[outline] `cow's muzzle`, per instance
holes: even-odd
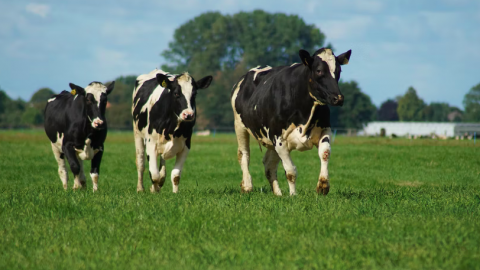
[[[194,120],[195,116],[193,111],[185,110],[181,113],[181,117],[183,121],[190,121]]]
[[[344,96],[342,95],[337,95],[339,96],[334,96],[332,100],[332,104],[335,106],[342,106],[344,101]]]
[[[91,126],[95,129],[103,129],[104,127],[104,121],[97,117],[92,120],[93,119],[89,119],[91,123]]]

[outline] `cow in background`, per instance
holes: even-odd
[[[73,189],[84,188],[86,183],[86,178],[83,169],[83,160],[91,160],[91,169],[90,174],[93,185],[93,191],[97,191],[100,171],[100,164],[102,159],[104,148],[104,144],[107,134],[107,123],[105,117],[105,111],[107,103],[107,95],[111,93],[114,87],[114,81],[108,87],[99,82],[92,82],[85,89],[77,85],[70,83],[71,92],[63,91],[49,99],[44,112],[45,120],[44,125],[46,133],[51,142],[52,149],[56,160],[58,164],[58,173],[66,191],[68,180],[68,174],[65,163],[65,156],[69,164],[74,177],[74,184]]]
[[[191,138],[196,116],[196,109],[195,98],[198,90],[207,88],[212,80],[212,76],[208,76],[196,81],[186,72],[179,75],[172,75],[156,69],[147,74],[141,75],[137,78],[133,94],[132,114],[136,151],[136,162],[138,175],[137,192],[144,191],[143,183],[144,161],[146,151],[152,185],[150,189],[151,192],[158,192],[164,184],[166,175],[165,160],[177,157],[171,175],[171,179],[174,193],[178,192],[178,188],[182,169],[185,162],[191,146]],[[160,169],[158,168],[157,160],[160,155]]]
[[[258,142],[267,148],[263,161],[266,176],[275,195],[282,195],[277,178],[277,168],[280,160],[283,164],[288,182],[291,196],[296,194],[295,184],[297,177],[296,168],[290,156],[292,150],[306,151],[317,145],[321,163],[321,169],[317,187],[317,193],[327,194],[329,190],[328,163],[331,149],[330,144],[331,131],[330,126],[330,112],[327,105],[342,106],[344,98],[339,89],[338,82],[340,78],[341,66],[347,64],[351,54],[351,50],[336,57],[329,48],[323,48],[316,51],[312,57],[306,50],[300,50],[299,54],[302,64],[296,63],[289,66],[254,68],[240,78],[239,82],[232,89],[231,100],[234,116],[235,128],[238,144],[238,158],[243,174],[241,185],[242,191],[247,192],[252,190],[252,179],[248,169],[250,157],[249,140],[249,134],[256,138]]]

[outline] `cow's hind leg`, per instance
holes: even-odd
[[[136,158],[136,164],[138,177],[137,188],[137,192],[141,192],[144,191],[143,180],[144,169],[145,163],[145,147],[144,140],[141,136],[135,135]]]
[[[64,152],[70,166],[70,168],[74,176],[74,184],[73,189],[77,189],[83,187],[82,183],[81,174],[83,175],[83,183],[85,183],[85,176],[83,172],[83,162],[77,156],[77,152],[75,149],[73,144],[69,143],[67,143],[64,147]]]
[[[63,186],[63,187],[66,191],[68,187],[68,173],[66,169],[65,158],[63,153],[52,143],[51,146],[52,146],[52,150],[53,152],[58,165],[58,174],[62,182]]]
[[[189,150],[186,146],[182,151],[176,155],[176,159],[174,167],[171,174],[171,178],[173,190],[173,193],[177,193],[178,191],[181,176],[181,172],[184,164],[187,158],[189,151]]]
[[[291,158],[286,142],[282,141],[283,140],[278,140],[276,143],[275,150],[282,161],[282,164],[285,170],[286,175],[288,182],[290,191],[290,195],[296,195],[296,183],[297,173],[296,168]]]
[[[84,171],[83,160],[79,158],[78,154],[76,157],[78,161],[80,169],[79,168],[79,173],[78,175],[74,175],[74,189],[85,188],[86,186],[86,177]]]
[[[238,157],[238,161],[241,167],[243,174],[241,185],[242,192],[248,192],[252,191],[253,187],[252,180],[249,170],[250,151],[249,144],[249,134],[243,125],[237,120],[235,120],[235,129],[238,145],[238,151],[237,155]]]
[[[150,190],[152,193],[157,192],[159,192],[163,184],[161,178],[159,169],[157,163],[158,154],[156,150],[156,143],[154,142],[149,142],[146,144],[146,148],[147,160],[149,163],[149,171],[152,184]],[[164,178],[163,181],[164,183]]]
[[[269,182],[273,192],[275,195],[280,196],[282,195],[281,190],[280,190],[277,178],[277,170],[280,159],[276,151],[269,149],[267,149],[267,151],[263,159],[263,163],[265,168],[265,173],[266,177]]]
[[[329,185],[328,167],[328,163],[331,151],[330,141],[331,135],[331,128],[327,128],[322,131],[321,138],[319,142],[318,151],[320,157],[321,167],[319,179],[317,185],[316,191],[320,194],[327,195],[329,191],[330,183]]]

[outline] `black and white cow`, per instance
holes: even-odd
[[[178,192],[178,187],[183,166],[191,146],[191,138],[195,122],[196,110],[195,99],[197,90],[207,88],[212,80],[212,76],[207,76],[196,82],[188,73],[172,75],[160,70],[155,69],[149,73],[137,77],[133,95],[132,115],[136,150],[136,161],[138,176],[137,191],[144,191],[143,180],[145,148],[149,165],[149,171],[152,184],[150,192],[158,192],[164,184],[166,175],[165,160],[177,157],[171,175],[171,179],[174,193]],[[160,171],[157,164],[157,156],[160,156]]]
[[[249,134],[256,138],[258,142],[267,148],[263,161],[265,168],[265,174],[272,188],[274,194],[278,195],[282,194],[278,184],[277,175],[278,164],[281,159],[287,178],[291,195],[296,194],[295,185],[297,174],[296,168],[290,156],[291,150],[308,151],[315,145],[318,149],[321,162],[321,169],[316,191],[326,195],[329,190],[328,163],[331,149],[330,144],[331,131],[330,126],[330,111],[327,105],[343,106],[343,97],[338,86],[341,70],[340,66],[348,63],[351,54],[350,50],[336,57],[329,48],[322,48],[315,52],[312,57],[306,50],[300,50],[299,55],[304,64],[296,63],[288,66],[253,68],[236,83],[232,90],[231,100],[234,113],[235,128],[238,144],[238,158],[243,174],[241,186],[243,192],[248,192],[252,190],[252,179],[248,169],[250,156],[249,141]]]
[[[107,95],[111,93],[114,87],[114,81],[108,87],[99,82],[92,82],[85,89],[74,84],[70,83],[71,92],[63,91],[49,99],[44,112],[45,118],[44,126],[47,135],[51,142],[52,149],[58,165],[58,173],[63,184],[64,189],[67,189],[68,179],[68,175],[65,164],[65,156],[67,159],[74,177],[74,184],[73,189],[76,189],[85,187],[86,179],[83,169],[83,160],[91,160],[91,168],[90,175],[92,180],[94,192],[98,189],[98,181],[100,170],[100,164],[102,159],[104,148],[104,144],[107,134],[107,123],[105,117],[105,113],[107,102]]]

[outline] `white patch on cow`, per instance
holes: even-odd
[[[78,96],[78,93],[77,95],[75,95],[74,99],[75,101]]]
[[[92,94],[94,97],[97,103],[97,106],[100,106],[100,98],[103,93],[105,93],[106,95],[107,87],[101,83],[95,82],[93,82],[85,88],[86,93],[88,94]]]
[[[51,102],[55,100],[57,98],[56,97],[48,99],[48,102]]]
[[[294,63],[289,67],[292,67],[299,64],[301,63]]]
[[[255,72],[253,80],[255,81],[257,74],[259,74],[259,73],[267,71],[272,69],[273,68],[267,65],[265,68],[261,69],[258,68],[261,66],[258,66],[249,70],[249,71],[253,71]]]
[[[332,50],[327,48],[319,54],[318,53],[318,57],[327,63],[329,67],[330,72],[332,77],[335,78],[335,74],[334,74],[336,67],[336,62],[335,57],[333,54]]]
[[[62,148],[63,144],[64,134],[59,134],[61,133],[57,132],[57,139],[55,143],[52,143],[52,146],[54,146],[62,153],[63,153]]]
[[[178,77],[177,76],[177,81],[180,86],[182,90],[182,94],[183,94],[187,102],[187,108],[183,110],[180,114],[179,119],[179,121],[183,121],[182,117],[183,113],[193,114],[194,112],[192,107],[191,106],[191,99],[193,91],[192,79],[188,72],[186,72]]]
[[[85,144],[84,149],[79,149],[75,148],[75,150],[77,153],[78,157],[82,160],[91,160],[95,154],[95,152],[91,146],[91,139],[87,138],[85,142]]]

